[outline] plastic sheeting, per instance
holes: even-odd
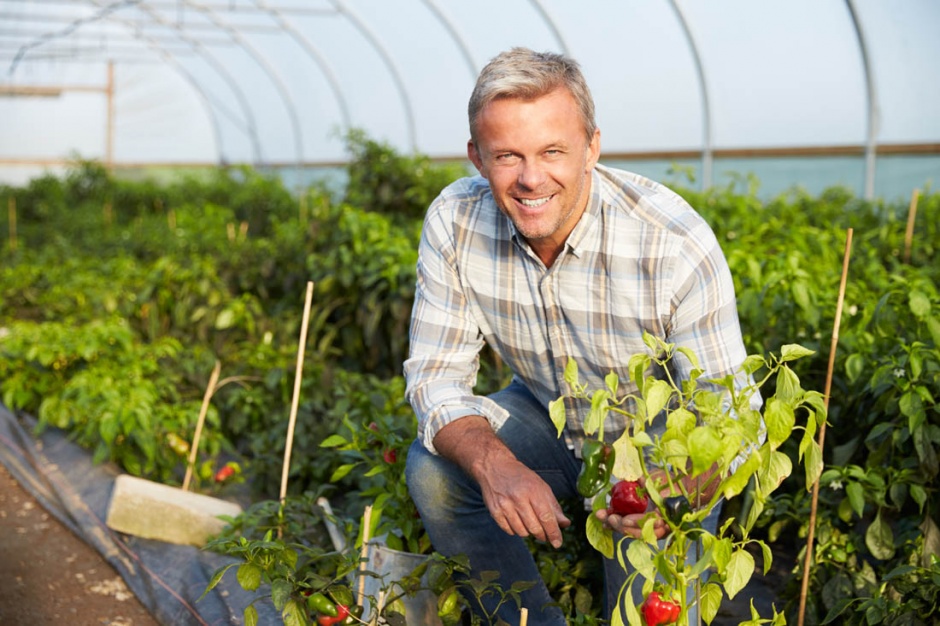
[[[114,481],[120,471],[112,464],[93,465],[87,452],[68,440],[62,431],[50,428],[37,438],[33,433],[36,421],[28,415],[15,415],[0,404],[0,461],[24,488],[31,493],[48,512],[102,555],[157,621],[168,626],[211,626],[242,623],[242,611],[256,596],[241,589],[232,573],[226,575],[214,590],[199,600],[215,571],[223,565],[232,562],[231,558],[190,546],[179,546],[117,533],[106,526],[105,521]],[[256,602],[261,624],[279,623],[280,617],[269,600]]]

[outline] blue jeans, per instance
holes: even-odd
[[[521,606],[527,608],[531,626],[565,625],[566,621],[562,611],[556,606],[540,576],[533,557],[523,538],[507,534],[493,520],[483,500],[478,484],[457,465],[442,457],[430,454],[417,439],[409,450],[406,469],[407,484],[435,550],[446,556],[466,555],[470,561],[471,578],[479,579],[481,571],[499,572],[498,585],[508,590],[514,581],[527,581],[537,583],[521,594]],[[551,488],[559,500],[578,497],[576,484],[582,463],[557,434],[546,410],[522,384],[515,382],[490,397],[509,412],[510,417],[497,434],[519,460],[538,474]],[[615,559],[605,559],[605,607],[614,606],[627,574]],[[510,624],[520,623],[520,613],[513,601],[499,607],[498,617]],[[498,600],[495,596],[489,595],[484,598],[487,613],[492,613]],[[640,580],[633,585],[635,603],[641,603]],[[718,520],[717,509],[706,526],[713,533]],[[469,598],[472,607],[477,600]]]

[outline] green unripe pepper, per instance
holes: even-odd
[[[331,617],[336,617],[338,613],[336,605],[322,593],[316,592],[307,597],[307,608],[315,612],[319,615],[323,615]]]
[[[577,488],[580,495],[586,498],[593,497],[609,484],[611,473],[615,459],[615,454],[613,448],[604,442],[596,439],[586,439],[582,445],[582,452],[581,456],[583,464],[577,482]]]

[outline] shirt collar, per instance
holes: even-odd
[[[591,189],[586,208],[578,222],[566,241],[566,248],[577,257],[581,256],[583,249],[582,245],[586,237],[593,231],[601,214],[602,201],[601,192],[601,180],[595,166],[591,173]]]

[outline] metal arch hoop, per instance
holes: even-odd
[[[225,22],[219,19],[214,10],[189,0],[182,0],[184,4],[204,13],[214,24],[229,34],[235,42],[245,50],[258,64],[271,80],[285,104],[294,130],[294,140],[295,158],[298,164],[303,162],[303,150],[302,131],[294,103],[281,77],[262,54],[239,34],[237,30]]]
[[[401,75],[396,64],[376,36],[358,16],[348,8],[343,0],[330,0],[338,12],[348,18],[353,25],[366,39],[378,53],[389,70],[392,78],[398,90],[404,106],[407,126],[412,150],[416,150],[417,144],[415,120],[411,103]]]
[[[174,66],[180,75],[197,93],[209,117],[217,154],[222,155],[222,135],[218,120],[213,107],[213,101],[194,77],[185,68],[179,61],[152,38],[140,31],[139,27],[129,23],[122,19],[112,17],[108,20],[121,23],[135,32],[135,37],[144,41],[168,64]],[[236,121],[232,114],[223,106],[216,104],[232,121]]]
[[[676,15],[685,37],[689,45],[695,66],[698,79],[700,93],[702,100],[703,133],[702,166],[702,190],[706,189],[711,186],[713,173],[712,117],[709,94],[702,60],[695,40],[692,34],[691,29],[678,0],[669,0],[670,5]]]
[[[854,0],[846,0],[846,4],[857,38],[863,66],[866,88],[866,103],[867,123],[865,153],[865,199],[870,200],[874,198],[874,183],[877,153],[878,109],[876,86],[866,39]]]
[[[570,55],[569,48],[559,28],[549,12],[543,4],[541,0],[530,0],[531,3],[550,29],[559,46],[562,53],[566,55]]]
[[[245,115],[255,163],[259,163],[262,158],[260,141],[254,116],[243,92],[235,79],[199,42],[186,35],[180,27],[164,19],[144,4],[140,8],[144,9],[155,22],[176,32],[182,41],[188,45],[203,58],[204,58],[215,71],[232,90]],[[98,0],[92,0],[96,5]]]
[[[253,0],[258,7],[268,12],[278,24],[282,28],[298,43],[323,73],[336,99],[339,106],[344,128],[348,131],[352,125],[348,105],[337,77],[324,57],[308,38],[284,18],[283,14],[272,7],[264,0]]]
[[[473,58],[468,45],[459,32],[456,26],[434,0],[422,0],[456,43],[462,55],[470,73],[471,78],[475,80],[478,72],[478,65]]]

